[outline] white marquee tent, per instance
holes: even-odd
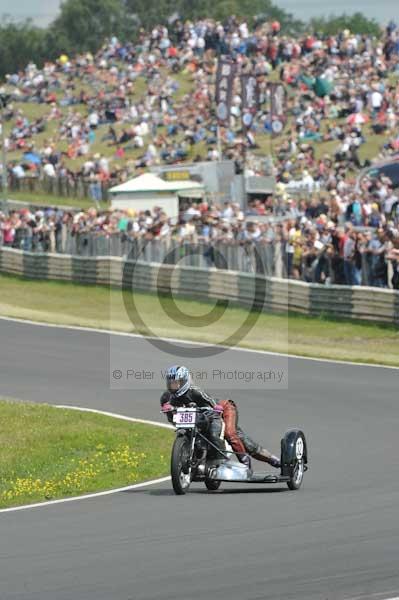
[[[111,198],[111,206],[114,208],[126,209],[131,208],[137,211],[146,210],[151,210],[156,206],[162,208],[169,217],[177,217],[179,212],[179,197],[200,198],[204,195],[204,186],[196,181],[186,180],[166,181],[151,173],[146,173],[119,185],[114,187],[109,190]]]

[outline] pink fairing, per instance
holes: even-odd
[[[219,405],[217,405],[212,409],[216,412],[223,413],[224,409],[223,410],[223,406]]]
[[[169,412],[173,411],[174,409],[172,405],[168,403],[166,403],[161,407],[161,411],[166,413]]]

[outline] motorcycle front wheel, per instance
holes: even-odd
[[[184,495],[189,489],[191,482],[191,470],[189,465],[190,455],[190,444],[188,439],[182,436],[178,436],[175,440],[172,451],[171,464],[171,475],[173,488],[176,495]]]

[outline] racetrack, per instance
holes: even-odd
[[[293,359],[288,359],[289,389],[225,389],[222,395],[233,396],[240,404],[240,421],[244,428],[274,451],[278,451],[280,438],[286,428],[298,424],[307,433],[310,450],[310,469],[301,492],[289,492],[285,486],[271,487],[224,485],[217,494],[208,494],[201,484],[194,485],[188,497],[175,497],[169,484],[104,497],[0,515],[0,600],[154,600],[198,600],[208,597],[218,600],[303,599],[389,598],[399,593],[399,463],[395,446],[399,429],[398,370]],[[130,390],[109,390],[109,339],[108,334],[50,328],[0,320],[0,395],[35,401],[85,406],[152,420],[160,419],[158,394],[154,389]],[[127,353],[159,369],[183,359],[167,357],[141,338],[114,336],[112,344],[120,347],[121,356]],[[261,360],[286,369],[287,359],[230,350],[216,359],[226,367],[249,368]]]

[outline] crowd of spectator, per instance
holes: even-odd
[[[253,208],[243,212],[238,204],[227,202],[222,206],[203,203],[187,205],[178,219],[170,219],[160,208],[153,211],[141,211],[137,214],[132,210],[98,211],[95,207],[75,213],[51,208],[33,212],[27,208],[13,211],[7,216],[0,212],[0,244],[28,251],[82,253],[90,241],[100,237],[104,240],[117,239],[120,243],[108,252],[129,254],[133,244],[139,241],[142,246],[162,243],[161,261],[171,247],[200,247],[208,266],[225,267],[230,263],[222,264],[215,260],[213,251],[216,247],[223,256],[227,248],[243,248],[250,259],[242,269],[260,271],[270,275],[326,284],[367,285],[399,289],[399,219],[396,226],[382,223],[375,227],[358,227],[349,220],[334,221],[330,214],[313,214],[314,203],[299,210],[295,216],[277,221],[257,218],[251,215]]]
[[[358,179],[359,170],[371,163],[363,158],[362,147],[375,143],[375,161],[399,156],[399,29],[391,22],[378,39],[345,31],[331,37],[313,33],[297,37],[283,35],[278,21],[254,24],[231,17],[225,24],[206,19],[194,23],[178,21],[141,33],[136,43],[122,43],[113,37],[94,55],[64,56],[40,69],[32,63],[23,71],[8,75],[6,89],[13,96],[3,115],[10,126],[6,141],[8,151],[20,154],[7,165],[10,182],[32,177],[87,181],[92,199],[100,201],[104,187],[125,180],[152,166],[191,160],[218,160],[222,157],[217,143],[215,107],[215,75],[218,55],[229,55],[237,64],[237,73],[256,73],[261,103],[249,129],[242,125],[242,104],[238,84],[234,89],[229,123],[220,129],[223,157],[235,161],[237,173],[253,176],[273,172],[278,182],[275,194],[250,202],[245,212],[229,201],[224,206],[204,202],[185,209],[174,223],[162,211],[141,213],[91,210],[75,213],[52,209],[33,212],[27,209],[0,215],[2,244],[29,249],[64,251],[67,236],[93,235],[118,236],[149,241],[159,239],[190,243],[270,246],[274,251],[273,274],[309,281],[398,287],[398,189],[388,177]],[[282,81],[288,91],[285,134],[275,141],[274,165],[264,165],[262,142],[271,135],[272,118],[268,92],[269,79]],[[38,118],[27,118],[27,107],[41,106]],[[319,155],[318,145],[330,142],[330,152]]]
[[[135,43],[121,43],[116,37],[110,40],[94,55],[89,53],[72,57],[62,56],[54,63],[46,63],[42,69],[31,63],[23,71],[7,76],[7,88],[13,99],[5,114],[12,127],[6,143],[10,152],[25,152],[23,157],[10,163],[10,177],[18,179],[37,172],[48,177],[91,178],[92,183],[127,179],[139,169],[163,163],[173,163],[190,159],[218,160],[214,103],[216,65],[219,54],[231,56],[237,64],[238,73],[256,73],[260,91],[260,106],[249,130],[242,127],[242,110],[238,82],[234,91],[229,125],[222,128],[223,157],[235,159],[238,169],[258,169],[255,155],[261,141],[271,130],[270,104],[268,100],[268,85],[271,75],[285,83],[288,93],[286,136],[277,153],[276,174],[284,183],[302,177],[304,165],[314,180],[324,182],[348,177],[348,172],[363,165],[359,150],[371,134],[386,134],[379,156],[387,156],[399,151],[398,121],[399,113],[399,29],[391,23],[379,39],[344,31],[334,36],[323,36],[315,33],[298,37],[282,35],[278,21],[254,25],[232,17],[223,24],[207,19],[193,23],[179,21],[141,33]],[[336,141],[332,156],[315,159],[315,143]],[[37,118],[28,118],[21,102],[46,107]],[[107,153],[92,152],[104,143]]]

